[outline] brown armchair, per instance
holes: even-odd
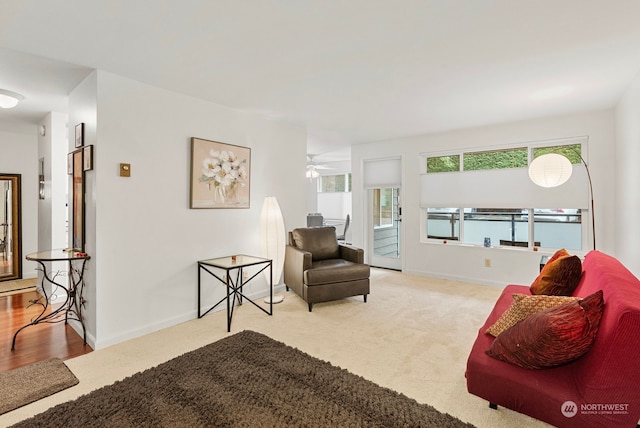
[[[336,238],[335,226],[327,227],[299,228],[289,232],[289,243],[286,248],[284,267],[284,280],[287,290],[291,289],[308,303],[310,313],[314,303],[336,300],[352,296],[363,295],[365,303],[370,290],[369,283],[370,270],[369,265],[364,264],[364,250],[355,247],[339,244]]]

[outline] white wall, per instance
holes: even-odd
[[[0,132],[0,173],[21,174],[22,200],[22,270],[23,278],[32,278],[37,276],[36,263],[24,260],[26,255],[38,251],[38,151],[37,127],[33,126],[33,134],[21,134],[6,132]]]
[[[615,167],[612,172],[615,177],[615,185],[613,190],[616,196],[613,221],[616,225],[615,236],[615,252],[617,256],[636,276],[640,277],[640,245],[636,237],[640,237],[640,224],[637,220],[640,209],[640,192],[639,188],[640,176],[640,75],[635,80],[626,92],[616,108],[616,130]]]
[[[85,187],[86,191],[85,206],[86,245],[85,250],[92,258],[87,264],[84,275],[86,285],[84,289],[85,309],[84,315],[87,340],[92,347],[96,350],[96,334],[98,323],[99,284],[97,280],[97,273],[100,266],[96,246],[96,198],[99,196],[96,191],[96,169],[94,161],[94,170],[85,173]],[[85,145],[94,145],[94,160],[98,151],[96,131],[97,123],[97,72],[93,72],[69,94],[68,124],[66,129],[67,137],[67,153],[75,152],[75,126],[80,123],[84,123],[84,137]],[[67,175],[68,215],[69,222],[67,242],[69,247],[73,246],[72,200],[73,196],[72,181],[72,176]],[[76,323],[71,324],[80,335],[81,327]],[[127,294],[123,293],[122,300],[128,300]],[[67,158],[63,164],[67,166]]]
[[[67,187],[68,175],[67,171],[68,137],[67,115],[63,113],[55,112],[50,113],[51,122],[47,132],[51,134],[51,157],[50,166],[51,184],[50,192],[52,201],[51,236],[52,248],[68,248],[67,227],[67,211],[68,191]]]
[[[318,178],[314,179],[306,179],[307,184],[306,187],[306,213],[318,213],[318,200],[317,196],[318,192],[317,193]]]
[[[341,220],[345,220],[347,214],[351,215],[352,199],[352,194],[349,192],[320,192],[317,194],[318,204],[318,212],[322,213],[325,219]]]
[[[509,283],[530,283],[538,272],[541,253],[522,249],[507,249],[425,243],[420,243],[420,153],[430,151],[443,151],[456,149],[483,148],[525,142],[540,141],[588,135],[589,143],[587,159],[593,179],[598,249],[610,253],[615,251],[613,204],[613,178],[610,172],[614,166],[613,146],[614,142],[614,118],[612,110],[593,112],[503,124],[366,144],[352,146],[353,202],[354,218],[365,216],[365,195],[362,184],[362,165],[365,160],[400,156],[402,160],[402,181],[403,209],[402,236],[403,272],[433,276],[471,282],[498,285]],[[367,247],[365,230],[366,222],[354,222],[352,234],[353,245]],[[483,267],[485,258],[491,258],[492,268]]]
[[[286,230],[306,224],[304,164],[306,157],[306,134],[304,129],[164,90],[102,71],[96,71],[70,95],[70,129],[81,121],[85,122],[87,144],[94,144],[94,170],[87,173],[87,250],[91,258],[87,287],[94,290],[88,310],[96,322],[88,329],[96,349],[196,317],[197,279],[197,260],[242,253],[260,255],[258,224],[263,200],[267,196],[276,196],[282,208]],[[251,148],[251,209],[189,209],[190,137],[198,137]],[[224,288],[211,283],[205,295],[212,302],[224,296]],[[257,294],[267,292],[266,282],[260,275],[247,292]],[[131,178],[123,178],[118,175],[119,163],[131,163]]]
[[[38,199],[38,249],[52,249],[51,235],[52,225],[52,200],[51,196],[52,190],[52,176],[51,172],[52,158],[52,134],[51,132],[52,118],[51,112],[44,117],[39,125],[46,128],[44,137],[38,132],[37,138],[38,144],[37,152],[38,166],[38,174],[40,174],[40,158],[43,162],[45,185],[45,199]]]
[[[40,171],[39,159],[44,159],[44,174],[45,178],[44,199],[37,199],[38,211],[38,250],[57,249],[67,248],[66,225],[67,181],[67,143],[68,139],[67,130],[67,115],[59,112],[50,112],[42,120],[39,125],[45,126],[45,133],[44,137],[38,131],[38,151],[37,155],[38,163],[38,175]],[[63,270],[67,267],[64,263],[52,264],[52,269]],[[57,297],[65,298],[58,292]]]

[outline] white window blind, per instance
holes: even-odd
[[[363,173],[364,187],[367,189],[382,188],[401,187],[401,160],[399,157],[394,159],[389,159],[365,161],[363,167]]]
[[[569,207],[573,208],[588,209],[589,205],[588,180],[584,164],[574,164],[572,177],[564,184],[555,188],[543,188],[534,184],[530,179],[526,168],[504,169],[423,174],[421,178],[421,207],[463,207],[486,208],[547,208],[552,209]]]

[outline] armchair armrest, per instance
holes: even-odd
[[[284,278],[284,282],[286,286],[294,290],[298,295],[302,295],[304,275],[305,270],[311,269],[312,263],[312,254],[289,245],[287,245],[285,249]]]
[[[364,264],[364,250],[359,248],[354,247],[341,244],[339,246],[340,253],[340,257],[345,260],[355,263]]]

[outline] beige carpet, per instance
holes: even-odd
[[[12,280],[0,282],[0,296],[6,296],[35,290],[37,285],[37,278],[32,278],[30,279]]]
[[[244,330],[253,330],[297,348],[317,358],[328,361],[376,383],[404,394],[479,427],[542,427],[548,425],[504,408],[490,410],[486,401],[467,393],[464,375],[468,353],[480,327],[483,323],[500,293],[500,288],[418,277],[391,271],[374,269],[372,273],[371,294],[366,304],[361,297],[315,305],[312,313],[308,312],[307,304],[291,292],[287,293],[284,302],[274,307],[274,316],[269,317],[251,305],[244,305],[235,310],[231,334]],[[31,416],[61,402],[69,400],[227,336],[225,312],[219,312],[67,361],[67,365],[81,381],[77,386],[0,416],[0,426],[6,426]]]

